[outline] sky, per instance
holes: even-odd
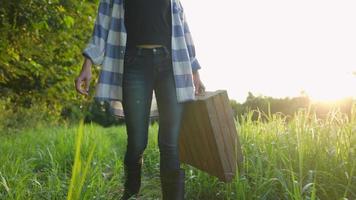
[[[195,45],[196,57],[201,64],[200,77],[207,91],[227,90],[229,98],[241,102],[245,101],[249,91],[256,95],[270,96],[279,98],[299,96],[303,90],[312,100],[335,100],[345,97],[356,97],[356,71],[356,0],[350,0],[222,0],[217,1],[203,0],[180,0],[182,4],[192,36]]]

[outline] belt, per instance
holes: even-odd
[[[150,55],[165,54],[169,54],[169,51],[167,47],[165,46],[156,47],[152,48],[148,48],[135,46],[134,47],[130,47],[126,50],[130,53],[134,53],[138,55]]]

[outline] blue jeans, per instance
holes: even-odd
[[[178,103],[176,93],[174,77],[171,59],[171,53],[165,46],[161,48],[147,49],[134,47],[126,50],[124,62],[123,89],[123,108],[125,116],[125,120],[128,140],[124,161],[128,166],[136,166],[143,161],[142,159],[143,153],[147,145],[148,135],[150,109],[152,100],[152,92],[155,92],[159,114],[159,119],[158,142],[160,154],[160,171],[179,169],[180,165],[179,160],[179,150],[178,146],[179,140],[179,131],[183,109],[183,103]]]

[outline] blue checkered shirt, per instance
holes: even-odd
[[[97,14],[92,34],[90,39],[82,53],[86,57],[90,58],[94,65],[100,66],[100,72],[96,86],[94,98],[96,100],[109,102],[112,114],[120,118],[125,118],[122,106],[122,87],[124,58],[126,46],[127,36],[126,29],[124,23],[124,11],[123,0],[100,0]],[[175,82],[177,98],[178,102],[185,102],[195,100],[194,88],[192,72],[200,69],[201,67],[195,55],[195,49],[182,5],[179,0],[171,0],[172,26],[171,46],[173,71]],[[153,91],[150,114],[149,118],[158,117],[159,115],[155,94]]]

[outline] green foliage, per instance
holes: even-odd
[[[124,119],[118,119],[117,117],[113,116],[110,110],[110,106],[108,102],[106,102],[92,101],[88,109],[87,113],[85,117],[85,122],[94,122],[101,125],[105,127],[122,124],[124,123]]]
[[[25,127],[32,128],[39,127],[43,125],[53,125],[57,122],[61,121],[60,117],[56,111],[45,104],[40,102],[36,103],[28,108],[21,106],[17,106],[10,102],[10,98],[4,100],[0,99],[0,132],[12,133],[16,133],[20,131]]]
[[[278,114],[266,115],[266,122],[260,118],[256,121],[252,119],[253,114],[264,115],[257,110],[252,111],[241,117],[241,123],[236,123],[245,159],[243,165],[244,171],[240,174],[230,183],[224,183],[200,170],[184,164],[182,166],[186,171],[186,198],[194,200],[202,199],[215,200],[236,199],[240,200],[267,199],[320,199],[327,200],[356,198],[356,105],[352,110],[351,117],[336,110],[329,112],[325,119],[318,119],[315,113],[309,110],[299,109],[288,123],[285,116]],[[125,126],[120,126],[104,128],[95,124],[87,124],[78,132],[77,126],[62,125],[23,130],[18,134],[1,134],[0,153],[0,199],[64,199],[68,196],[72,177],[79,172],[86,175],[85,179],[76,176],[82,189],[75,187],[77,196],[81,199],[118,199],[123,190],[123,162],[127,139]],[[159,177],[159,153],[157,141],[158,124],[156,123],[149,127],[149,142],[144,155],[144,161],[141,193],[144,199],[156,199],[161,198],[161,191]],[[83,161],[81,167],[75,164],[75,159]]]
[[[80,121],[78,130],[77,132],[75,150],[75,156],[74,163],[72,168],[71,179],[69,187],[67,196],[67,200],[72,200],[81,199],[81,192],[84,185],[85,179],[86,181],[87,176],[96,146],[95,140],[92,139],[93,143],[94,144],[88,144],[91,148],[86,160],[83,159],[81,155],[83,139],[84,130],[83,129],[83,121]]]
[[[81,52],[92,31],[93,23],[93,16],[96,14],[97,2],[90,2],[71,0],[19,0],[7,1],[1,0],[0,15],[0,91],[1,97],[7,97],[16,106],[22,106],[27,108],[36,103],[40,103],[44,105],[55,107],[57,114],[61,112],[63,104],[71,102],[77,101],[77,95],[74,88],[74,79],[79,74],[80,64],[83,59]]]
[[[85,122],[93,121],[106,126],[121,123],[108,112],[108,106],[92,101],[93,91],[88,99],[76,93],[74,83],[75,78],[79,73],[83,57],[81,53],[92,32],[98,4],[98,0],[87,1],[67,0],[23,0],[5,1],[1,0],[0,5],[0,97],[6,108],[1,117],[7,120],[0,123],[4,127],[28,127],[36,123],[27,116],[33,116],[32,119],[39,120],[43,118],[45,123],[49,119],[59,122],[63,119],[72,123],[77,123],[80,119],[85,117]],[[93,79],[91,87],[92,89],[97,79],[98,68],[93,68]],[[47,118],[43,117],[46,113],[52,117]]]
[[[339,109],[343,113],[348,114],[349,118],[351,115],[351,108],[353,104],[356,104],[355,100],[351,98],[345,98],[337,101],[331,102],[312,102],[308,96],[302,96],[290,98],[289,97],[283,98],[276,98],[265,96],[254,96],[250,91],[247,98],[244,103],[238,103],[234,100],[229,101],[232,107],[234,116],[236,117],[247,113],[252,110],[258,110],[264,113],[278,114],[277,113],[285,115],[289,119],[293,117],[296,112],[300,109],[310,109],[315,112],[317,117],[320,118],[325,119],[330,111],[334,109]],[[258,120],[261,116],[265,121],[265,117],[260,115],[256,112],[253,112],[252,120]]]

